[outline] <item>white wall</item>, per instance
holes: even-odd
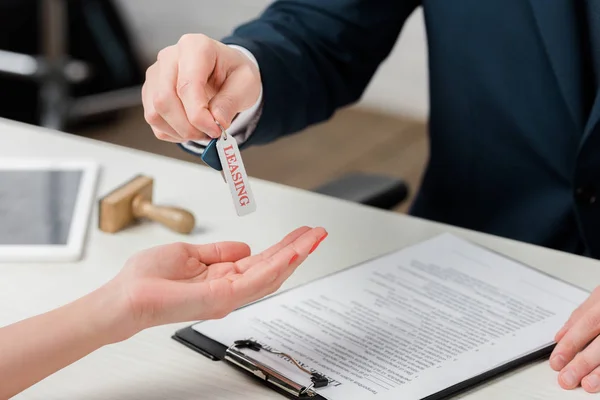
[[[153,60],[160,49],[176,42],[183,33],[203,33],[215,38],[223,37],[237,25],[258,15],[272,0],[117,0],[131,25],[134,38],[141,50],[142,56],[149,60]],[[381,66],[362,99],[361,105],[386,112],[407,115],[422,119],[426,118],[428,113],[428,96],[426,42],[421,9],[418,9],[409,19],[391,55]]]

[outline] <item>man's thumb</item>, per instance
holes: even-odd
[[[229,127],[235,115],[239,112],[236,106],[237,102],[232,94],[219,92],[218,94],[213,97],[209,104],[209,109],[214,118],[225,128]]]
[[[219,92],[210,100],[208,108],[215,119],[224,127],[229,127],[234,117],[239,113],[250,107],[257,101],[260,90],[260,83],[257,84],[256,78],[250,70],[240,69],[233,72],[227,79],[222,86]],[[255,90],[258,85],[258,94]]]

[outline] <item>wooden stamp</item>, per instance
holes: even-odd
[[[108,233],[113,233],[123,230],[138,220],[145,218],[160,223],[174,231],[188,235],[195,228],[195,219],[192,213],[180,208],[154,205],[152,201],[153,193],[153,178],[139,175],[102,198],[99,205],[99,229]]]

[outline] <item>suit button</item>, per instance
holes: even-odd
[[[596,190],[592,187],[588,186],[579,186],[575,191],[575,197],[578,203],[583,204],[589,204],[587,205],[595,204],[598,199],[597,198]]]

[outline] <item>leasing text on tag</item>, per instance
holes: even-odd
[[[252,192],[249,181],[242,159],[236,140],[223,130],[222,134],[216,145],[224,176],[230,190],[236,211],[239,216],[244,216],[256,211],[256,206],[255,199]]]

